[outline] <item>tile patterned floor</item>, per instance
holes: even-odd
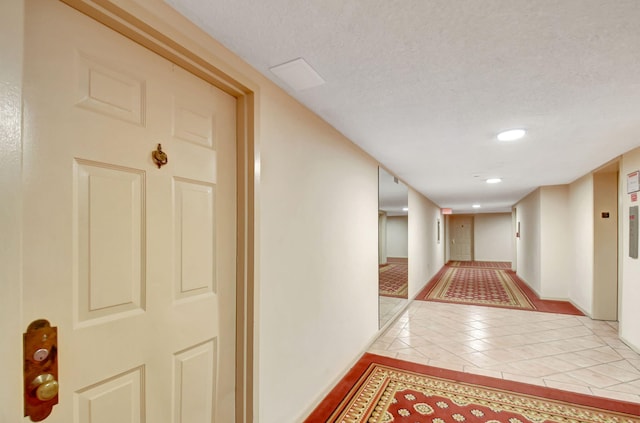
[[[398,314],[399,311],[405,307],[408,302],[408,299],[399,298],[393,297],[379,296],[379,328],[383,327],[388,321]]]
[[[589,317],[432,302],[414,301],[378,339],[370,348],[369,352],[433,366],[609,398],[640,403],[640,356],[617,338],[617,322],[592,321]]]

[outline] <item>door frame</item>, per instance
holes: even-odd
[[[160,0],[146,1],[143,6],[138,0],[59,0],[190,72],[236,98],[237,134],[237,228],[236,327],[236,422],[253,422],[257,396],[255,392],[254,318],[255,312],[257,211],[256,201],[259,178],[259,152],[256,137],[258,86],[250,80],[241,81],[231,74],[239,75],[232,67],[197,41],[207,39],[218,49],[217,43]],[[11,0],[0,7],[3,39],[0,43],[0,55],[2,62],[12,64],[0,70],[0,94],[4,96],[0,126],[0,174],[3,179],[0,189],[4,204],[0,211],[0,227],[5,238],[1,248],[0,261],[4,283],[2,289],[3,301],[0,310],[0,333],[13,342],[1,343],[0,355],[15,365],[1,366],[0,378],[8,382],[0,385],[0,395],[15,404],[22,404],[22,360],[22,343],[19,338],[24,330],[21,315],[21,227],[22,131],[22,85],[24,30],[24,0]],[[16,410],[0,410],[0,421],[14,421],[18,416],[11,414]]]

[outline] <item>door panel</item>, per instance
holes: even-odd
[[[452,215],[450,224],[451,232],[451,255],[450,260],[461,261],[468,261],[473,259],[472,251],[473,247],[473,216],[458,216]]]
[[[114,377],[107,381],[79,390],[76,399],[78,414],[78,422],[107,423],[115,420],[125,423],[133,423],[144,421],[143,381],[144,369],[140,367]],[[55,417],[54,413],[51,419]]]
[[[60,400],[47,422],[233,422],[235,365],[235,264],[236,248],[235,99],[191,74],[57,1],[27,1],[26,19],[25,76],[23,322],[44,318],[59,328]],[[159,169],[150,156],[160,143],[169,163]]]
[[[215,185],[184,180],[174,179],[174,214],[175,218],[174,227],[176,275],[176,299],[182,299],[215,292],[215,243],[211,242],[215,237]]]
[[[145,257],[143,244],[144,236],[143,220],[145,214],[143,197],[145,182],[144,173],[138,170],[108,166],[100,163],[74,159],[74,189],[75,193],[73,215],[73,222],[77,235],[77,246],[73,260],[77,266],[77,281],[73,291],[77,294],[74,309],[77,314],[75,320],[77,325],[104,317],[115,316],[131,311],[143,310],[145,289],[144,270]]]

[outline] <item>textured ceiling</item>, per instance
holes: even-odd
[[[516,201],[538,186],[568,183],[640,144],[640,0],[262,0],[168,0],[170,4],[344,134],[406,182],[442,207],[452,207],[456,213],[470,212],[472,203],[482,203],[482,211],[508,211]],[[270,67],[301,57],[305,59],[327,82],[323,85],[296,93],[269,71]],[[525,139],[506,145],[495,140],[496,132],[516,127],[528,129]],[[504,178],[501,184],[489,185],[483,181],[491,176]]]

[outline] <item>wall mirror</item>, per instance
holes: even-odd
[[[379,297],[379,327],[382,327],[402,310],[408,301],[408,188],[395,177],[379,167],[379,202],[378,213],[379,279],[378,283]]]

